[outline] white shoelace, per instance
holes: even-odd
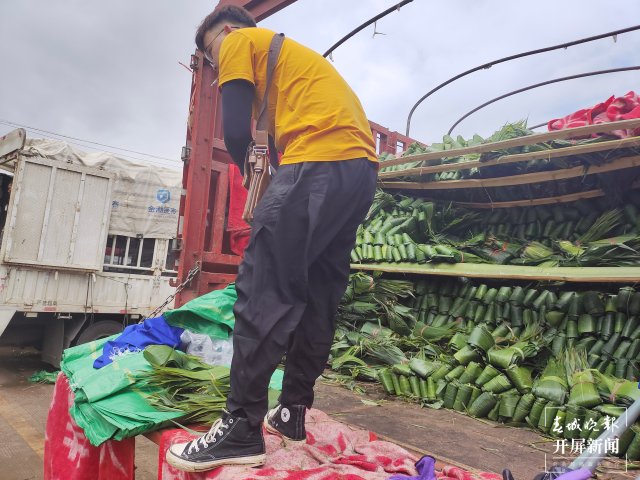
[[[197,439],[190,442],[186,452],[187,454],[191,454],[194,449],[196,453],[199,452],[199,448],[198,444],[200,444],[203,448],[207,448],[211,443],[215,443],[217,435],[223,436],[224,432],[221,430],[230,428],[227,423],[223,423],[223,420],[220,418],[214,423],[208,432],[201,437]],[[233,419],[229,419],[229,423],[233,423]]]

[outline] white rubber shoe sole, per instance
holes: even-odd
[[[182,471],[189,472],[201,472],[227,465],[240,465],[252,467],[263,466],[266,462],[266,454],[241,457],[237,457],[215,460],[208,462],[193,462],[185,460],[172,452],[173,446],[167,450],[165,457],[170,465]],[[181,446],[181,444],[176,444],[175,447]]]

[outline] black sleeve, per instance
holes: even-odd
[[[242,174],[244,174],[244,163],[246,151],[252,139],[251,122],[252,108],[255,92],[255,88],[250,82],[243,80],[233,80],[224,84],[221,90],[224,139],[225,145],[234,162],[237,164]]]

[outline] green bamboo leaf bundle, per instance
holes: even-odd
[[[436,388],[436,383],[432,377],[430,377],[426,380],[427,384],[427,394],[426,396],[427,400],[431,401],[435,401],[437,397]]]
[[[428,400],[429,393],[428,390],[428,385],[427,380],[423,379],[424,378],[419,378],[419,397],[424,400]]]
[[[437,382],[444,379],[445,375],[447,374],[453,369],[453,365],[449,363],[443,362],[439,368],[434,372],[433,373],[430,378],[431,378],[436,382]]]
[[[510,365],[505,371],[507,376],[511,382],[517,389],[521,394],[525,394],[530,392],[532,388],[533,384],[532,376],[532,372],[531,368],[515,365]]]
[[[392,367],[392,371],[398,375],[409,377],[414,375],[413,371],[410,368],[408,364],[402,363],[398,363],[400,364],[394,364]]]
[[[366,340],[361,343],[361,350],[369,357],[380,363],[387,365],[393,365],[409,362],[403,351],[395,344],[395,340],[390,337],[377,337]]]
[[[466,367],[462,374],[459,378],[460,383],[463,384],[474,383],[481,373],[483,369],[480,363],[474,362],[470,362]]]
[[[474,390],[474,386],[466,384],[461,384],[458,388],[455,400],[453,405],[453,409],[461,412],[465,410],[469,406],[471,397]]]
[[[392,380],[393,386],[394,394],[399,396],[403,394],[402,389],[400,385],[400,376],[391,371],[390,374]],[[388,368],[387,371],[389,371]]]
[[[537,428],[545,433],[549,433],[554,423],[557,414],[560,408],[560,404],[549,402],[544,408],[542,412],[538,423]]]
[[[487,415],[488,420],[497,421],[499,420],[499,412],[502,399],[499,395],[497,401],[495,405]]]
[[[374,337],[380,337],[378,336],[386,337],[390,337],[393,335],[393,331],[390,329],[382,326],[376,323],[370,322],[365,322],[360,329],[360,333]]]
[[[457,380],[463,373],[465,369],[465,366],[461,365],[456,365],[451,371],[446,374],[444,378],[448,381],[450,382],[453,380]]]
[[[446,387],[443,399],[443,405],[445,408],[452,409],[454,405],[459,386],[458,386],[457,382],[449,382]]]
[[[617,418],[625,414],[626,407],[618,406],[611,404],[604,403],[593,408],[603,416],[608,416],[612,417]]]
[[[409,377],[408,376],[411,389],[411,395],[417,398],[421,398],[420,384],[419,383],[418,377],[411,375],[413,376]]]
[[[634,435],[632,440],[628,445],[624,452],[622,452],[622,447],[620,450],[622,455],[626,455],[627,458],[632,459],[640,459],[640,427],[637,425],[633,425],[629,430]],[[619,443],[622,443],[622,438],[621,438]]]
[[[396,394],[391,373],[391,370],[388,368],[378,370],[378,378],[384,389],[387,394]]]
[[[502,304],[508,301],[511,295],[511,287],[505,286],[501,287],[500,287],[496,296],[496,302]]]
[[[592,427],[600,424],[601,416],[599,412],[592,410],[585,410],[583,418],[583,425]],[[580,434],[580,438],[587,439],[591,435],[592,431],[588,428],[584,428]]]
[[[571,381],[572,385],[568,401],[568,403],[581,406],[587,408],[598,406],[602,401],[598,392],[593,375],[592,370],[582,370],[574,373]]]
[[[411,384],[409,380],[409,377],[402,375],[398,375],[398,380],[400,388],[401,395],[409,397],[413,395],[412,389],[411,388]]]
[[[445,326],[440,327],[436,327],[428,325],[418,322],[415,326],[413,331],[413,335],[424,339],[428,341],[435,342],[443,339],[450,338],[453,336],[456,328],[456,324],[449,324]]]
[[[626,458],[630,460],[635,459],[632,457],[627,457],[628,452],[631,445],[636,435],[634,427],[638,428],[638,425],[633,425],[621,434],[618,439],[618,451],[617,456],[621,458]]]
[[[511,420],[515,414],[516,409],[519,402],[521,398],[519,394],[514,394],[505,393],[501,397],[499,412],[498,413],[501,421],[505,422]]]
[[[576,439],[580,438],[582,427],[583,429],[586,409],[577,405],[567,404],[565,407],[564,429],[563,427],[564,438],[569,439]]]
[[[583,294],[583,303],[584,311],[588,314],[593,316],[597,316],[601,315],[605,313],[605,305],[599,292],[592,291],[588,291]]]
[[[476,385],[480,387],[484,386],[487,382],[496,377],[501,373],[495,368],[491,365],[486,365],[485,367],[476,380]]]
[[[612,358],[615,351],[621,342],[622,340],[620,333],[613,333],[607,341],[602,349],[602,355],[609,358]]]
[[[428,377],[438,369],[443,364],[436,361],[426,361],[426,360],[414,357],[409,362],[409,367],[415,374],[424,379]]]
[[[459,350],[463,348],[467,344],[468,336],[461,332],[456,332],[451,338],[448,343],[451,348],[455,350]]]
[[[595,333],[597,324],[595,319],[590,313],[580,315],[579,319],[576,326],[577,328],[576,334],[585,335],[583,334]]]
[[[535,241],[528,244],[523,250],[521,254],[521,258],[525,261],[525,264],[537,265],[543,262],[553,259],[554,253],[551,249],[547,247],[543,244]]]
[[[560,405],[564,404],[567,394],[568,384],[566,378],[566,373],[564,369],[555,358],[551,358],[540,377],[534,384],[532,389],[532,393],[537,396]]]
[[[624,338],[631,338],[636,329],[640,326],[640,317],[636,316],[630,316],[627,320],[620,335]]]
[[[470,406],[468,410],[469,415],[473,417],[479,418],[483,418],[487,416],[492,409],[494,408],[498,401],[498,398],[490,392],[482,392]]]
[[[520,399],[513,414],[512,421],[518,423],[524,422],[527,416],[530,412],[533,406],[536,398],[532,393],[527,393],[521,396]]]
[[[497,394],[505,392],[513,387],[513,386],[508,379],[504,374],[500,374],[490,380],[482,386],[482,390]]]
[[[478,361],[481,359],[481,355],[471,346],[467,345],[462,349],[457,352],[453,355],[456,361],[462,365],[466,365],[473,361]]]
[[[526,419],[527,423],[533,428],[537,428],[539,422],[543,412],[545,408],[549,402],[545,399],[541,398],[536,398]]]
[[[495,345],[495,341],[490,331],[483,325],[477,325],[473,330],[469,336],[468,340],[468,344],[486,353]]]
[[[598,389],[601,395],[618,405],[628,406],[636,400],[640,398],[640,391],[636,382],[616,378],[609,375],[603,374],[597,371],[592,371],[595,380],[596,380]],[[601,411],[607,404],[599,405]]]
[[[551,327],[555,327],[559,325],[564,318],[565,316],[565,312],[558,310],[552,310],[547,312],[546,313],[545,318],[547,322]]]
[[[471,385],[471,395],[469,400],[467,406],[468,407],[475,402],[475,401],[482,393],[481,389],[474,385]]]
[[[525,358],[524,352],[520,349],[514,346],[510,347],[504,348],[492,348],[487,354],[489,363],[494,366],[504,369],[508,368],[509,366],[517,363]]]
[[[622,287],[618,292],[616,299],[616,309],[620,312],[629,313],[629,309],[631,306],[631,300],[633,296],[636,292],[635,288],[631,287]]]

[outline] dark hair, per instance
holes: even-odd
[[[204,42],[204,37],[207,31],[211,29],[215,24],[226,22],[230,22],[248,27],[256,27],[256,21],[249,11],[241,7],[234,5],[224,5],[216,9],[205,18],[197,29],[195,40],[196,45],[199,50],[203,51],[205,47]]]

